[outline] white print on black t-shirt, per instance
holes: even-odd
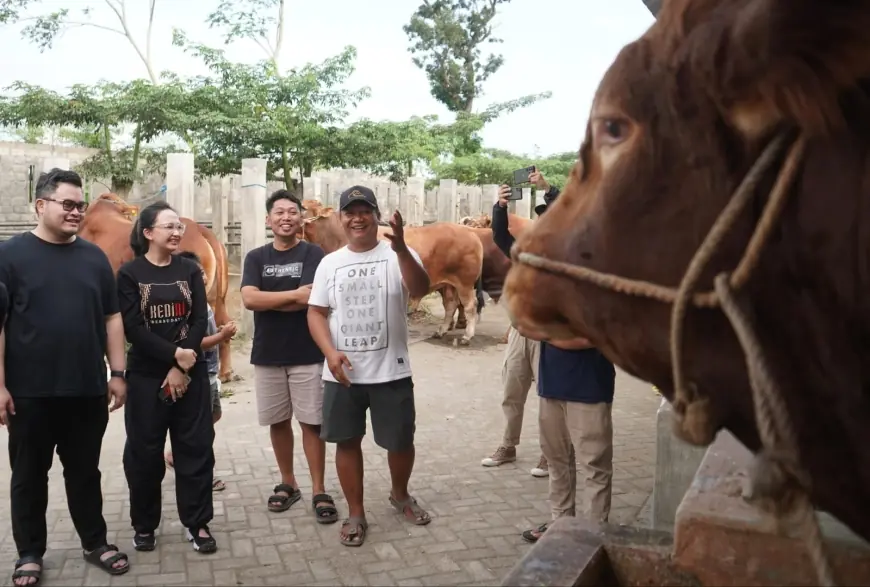
[[[267,277],[281,278],[282,277],[299,278],[302,276],[303,264],[302,262],[295,262],[282,265],[264,265],[262,276]]]
[[[336,309],[339,334],[337,344],[337,350],[360,352],[380,350],[386,348],[389,343],[389,332],[387,326],[388,282],[386,278],[387,259],[377,261],[352,264],[337,268],[335,272],[334,282],[336,286]]]
[[[150,331],[153,324],[167,324],[185,321],[174,342],[185,339],[189,329],[187,321],[192,305],[192,296],[188,281],[177,281],[169,284],[139,284],[141,300],[140,308],[143,316],[146,328]],[[170,299],[177,298],[179,291],[184,301],[171,301],[163,302],[162,299]]]

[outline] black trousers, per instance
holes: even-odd
[[[211,398],[206,363],[197,363],[190,372],[191,381],[184,396],[173,404],[165,404],[160,398],[160,389],[163,379],[132,372],[127,373],[128,397],[125,408],[126,440],[123,458],[124,469],[129,487],[131,524],[137,533],[152,534],[160,524],[162,504],[161,484],[165,474],[164,450],[167,430],[172,444],[177,506],[180,520],[185,527],[194,531],[208,524],[213,517],[213,472],[215,460],[213,451],[214,431],[211,406]]]
[[[31,398],[14,398],[15,415],[10,417],[8,449],[11,469],[11,510],[13,536],[20,557],[31,556],[42,557],[46,550],[47,538],[46,515],[48,500],[48,473],[52,465],[55,448],[62,464],[69,511],[83,549],[90,551],[107,544],[107,528],[102,513],[101,475],[99,464],[103,438],[109,418],[107,400],[104,395],[91,397]]]

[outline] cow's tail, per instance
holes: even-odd
[[[475,291],[477,304],[477,308],[478,316],[480,315],[485,305],[483,282],[482,273],[478,279],[475,285]]]

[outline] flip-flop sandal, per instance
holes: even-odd
[[[287,510],[294,504],[302,498],[302,494],[300,490],[282,482],[274,487],[273,491],[273,495],[268,499],[267,504],[269,511],[276,512],[283,512]],[[280,494],[285,492],[287,495]]]
[[[426,525],[431,522],[431,518],[427,512],[420,507],[415,499],[409,496],[407,499],[400,502],[391,495],[389,497],[390,503],[403,517],[406,521],[419,526]],[[409,509],[415,518],[411,520],[405,509]]]
[[[111,544],[107,544],[90,552],[83,552],[83,557],[85,561],[98,567],[111,575],[121,575],[127,573],[130,569],[128,557],[125,553],[121,552],[117,546]],[[122,560],[128,563],[123,566],[115,568],[114,564]],[[103,554],[114,551],[115,554],[104,559],[101,558]]]
[[[534,529],[524,531],[521,536],[526,542],[533,543],[537,542],[542,536],[546,531],[548,527],[548,523],[544,523]]]
[[[219,479],[215,479],[213,482],[213,486],[212,488],[213,492],[218,492],[223,491],[226,489],[226,485],[223,481]]]
[[[338,518],[338,513],[333,498],[327,493],[314,495],[312,499],[312,505],[314,509],[316,521],[321,524],[328,524],[336,522]]]
[[[352,516],[342,523],[342,532],[350,525],[350,529],[345,532],[346,538],[341,533],[339,534],[341,544],[350,547],[359,547],[364,543],[366,536],[368,525],[365,517],[356,516]]]
[[[35,587],[40,584],[43,567],[43,560],[41,557],[27,556],[16,561],[12,575],[13,585],[16,585],[15,581],[19,579],[28,578],[35,579],[26,585],[26,587]],[[35,564],[39,565],[40,569],[25,570],[21,570],[20,567],[26,564]]]

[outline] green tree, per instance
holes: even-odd
[[[157,86],[168,80],[176,80],[172,74],[159,74],[153,58],[152,43],[157,0],[137,0],[139,4],[145,9],[147,16],[144,20],[144,41],[138,37],[135,27],[139,20],[133,13],[129,0],[97,0],[76,9],[60,8],[55,10],[39,11],[41,0],[0,0],[0,23],[21,25],[20,34],[43,51],[53,48],[58,39],[67,31],[82,28],[89,28],[124,38],[133,50],[144,67],[148,80],[152,86]],[[132,187],[132,181],[141,176],[140,157],[147,153],[151,159],[151,152],[143,147],[142,139],[150,134],[137,127],[130,129],[122,125],[99,123],[102,140],[98,141],[100,151],[93,161],[82,164],[92,172],[106,172],[102,177],[112,177],[113,188],[125,193]],[[197,147],[184,126],[178,126],[169,131],[178,135],[192,152]],[[117,147],[120,151],[114,155],[110,150],[114,137],[129,134],[131,144],[122,144]],[[135,96],[128,93],[126,105],[135,104]],[[84,133],[78,123],[72,123],[73,128]],[[149,95],[153,97],[153,92],[142,92]],[[144,84],[140,82],[137,87],[141,89]],[[38,116],[32,109],[31,114]],[[140,117],[144,121],[149,117]]]
[[[344,151],[339,140],[340,131],[351,109],[370,94],[368,87],[348,91],[343,86],[354,69],[355,49],[351,47],[319,64],[310,64],[275,76],[271,59],[251,65],[230,62],[223,51],[187,41],[179,30],[175,42],[201,59],[209,70],[209,75],[187,79],[187,100],[189,104],[191,131],[198,141],[202,168],[216,174],[238,173],[241,158],[264,157],[269,161],[267,169],[271,177],[282,176],[288,188],[292,189],[293,170],[298,169],[305,177],[316,169],[341,165]]]
[[[504,41],[493,36],[492,25],[498,6],[511,0],[425,0],[414,13],[409,23],[403,28],[411,43],[409,50],[413,56],[413,63],[426,72],[432,95],[452,112],[472,112],[475,101],[483,92],[483,83],[505,63],[502,54],[490,53],[484,56],[482,49],[487,44],[498,44]]]
[[[98,153],[82,163],[79,169],[83,175],[93,178],[111,177],[111,188],[120,195],[126,195],[145,170],[140,163],[143,157],[146,169],[153,169],[152,149],[144,146],[163,133],[180,133],[190,126],[190,113],[182,109],[189,106],[189,101],[178,98],[186,90],[177,83],[161,86],[160,91],[147,81],[138,80],[124,84],[104,82],[91,86],[80,84],[73,86],[68,93],[62,94],[18,81],[9,88],[15,92],[14,96],[5,96],[0,103],[0,124],[14,128],[41,127],[56,131],[58,137],[67,143],[99,149]],[[132,125],[134,137],[132,145],[126,136]]]
[[[436,184],[439,179],[453,178],[462,183],[473,185],[496,184],[511,184],[512,172],[523,167],[534,165],[541,171],[550,184],[562,188],[567,182],[568,176],[577,159],[577,152],[572,152],[556,154],[546,157],[537,158],[516,154],[501,150],[489,149],[470,155],[455,158],[445,163],[437,163],[433,166],[436,176],[430,183]]]

